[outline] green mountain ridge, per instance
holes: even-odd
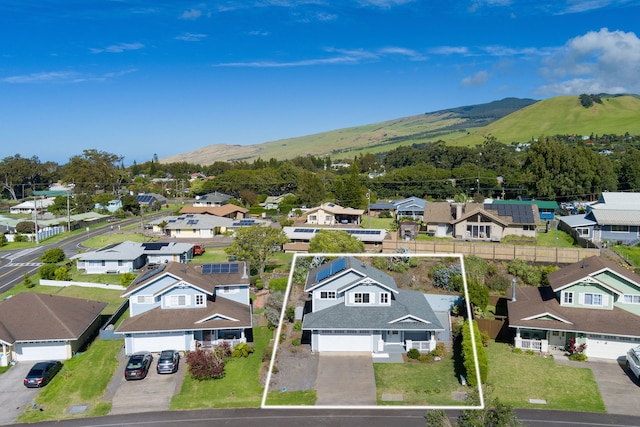
[[[578,96],[560,96],[539,101],[531,99],[508,98],[488,103],[453,108],[371,124],[346,128],[304,136],[244,146],[240,145],[216,144],[203,147],[188,153],[178,154],[159,160],[163,163],[184,162],[207,165],[217,161],[251,161],[258,158],[283,160],[305,155],[324,156],[329,155],[334,159],[351,158],[359,154],[389,151],[399,146],[441,140],[448,144],[469,146],[482,143],[487,135],[494,135],[501,143],[526,142],[543,135],[572,134],[578,135],[640,133],[640,97],[636,95],[618,95],[600,94],[603,103],[595,103],[589,108],[582,107]]]

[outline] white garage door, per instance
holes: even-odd
[[[370,352],[373,350],[372,343],[372,336],[371,331],[334,331],[330,332],[320,332],[318,338],[318,351],[323,351],[327,352],[334,351]]]
[[[54,360],[67,360],[67,350],[64,342],[41,342],[39,343],[17,343],[15,348],[16,352],[16,359],[19,361]]]
[[[624,357],[630,348],[638,346],[637,342],[621,340],[598,339],[588,338],[586,353],[588,357],[610,359],[616,359],[620,357]]]
[[[149,334],[139,335],[135,335],[132,339],[132,348],[130,353],[141,352],[139,351],[159,352],[166,349],[173,349],[181,351],[190,349],[185,348],[185,340],[184,335],[181,331],[176,333]]]

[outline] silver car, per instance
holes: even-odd
[[[174,350],[163,350],[160,354],[157,364],[157,374],[169,373],[173,373],[177,372],[179,367],[180,355],[178,351]]]
[[[627,371],[634,375],[638,379],[640,380],[640,346],[629,349],[627,353],[626,358],[626,365]]]

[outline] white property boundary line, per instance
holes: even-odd
[[[269,391],[269,387],[282,331],[287,303],[289,299],[295,267],[298,257],[312,257],[316,256],[329,257],[355,257],[359,258],[376,257],[395,257],[399,256],[408,257],[433,258],[458,258],[460,263],[464,289],[464,297],[468,319],[472,319],[472,311],[468,296],[468,289],[463,255],[447,253],[433,254],[404,254],[400,253],[378,254],[355,253],[351,254],[337,253],[311,254],[306,253],[302,254],[296,253],[293,258],[279,322],[274,339],[274,344],[261,403],[261,408],[278,409],[317,409],[321,408],[332,409],[377,409],[388,410],[395,409],[399,410],[414,409],[442,409],[452,410],[475,409],[483,410],[485,406],[484,397],[480,374],[475,336],[473,324],[469,324],[474,358],[475,372],[480,404],[476,406],[375,406],[368,405],[352,406],[319,405],[310,406],[286,405],[267,405],[266,401]]]

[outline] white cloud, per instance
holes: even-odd
[[[606,92],[615,93],[640,91],[640,82],[638,78],[640,71],[640,40],[633,32],[613,31],[604,28],[598,31],[591,31],[568,41],[558,52],[545,60],[540,71],[543,76],[548,79],[549,83],[539,88],[538,92],[544,94],[570,94]]]
[[[439,46],[441,47],[436,47],[429,50],[429,52],[434,54],[449,55],[456,54],[461,55],[465,55],[469,53],[469,48],[462,46]]]
[[[134,50],[138,50],[144,48],[144,45],[141,43],[120,43],[122,44],[112,45],[102,48],[92,48],[89,50],[93,53],[101,53],[105,52],[110,53],[121,53],[125,51]]]
[[[411,60],[415,61],[428,59],[418,52],[411,49],[396,47],[387,47],[372,51],[361,49],[348,49],[326,48],[325,51],[329,53],[335,53],[335,56],[327,58],[317,58],[294,61],[279,62],[277,61],[262,61],[240,62],[214,64],[218,67],[286,67],[307,66],[333,64],[357,64],[365,62],[377,62],[388,56],[398,56],[407,57]]]
[[[200,18],[202,15],[202,11],[198,9],[190,9],[184,11],[181,16],[182,19],[190,20],[194,20]]]
[[[486,71],[478,71],[475,75],[468,77],[464,78],[460,83],[464,86],[471,86],[476,87],[485,85],[488,81],[489,77],[489,73]]]
[[[138,71],[136,69],[129,69],[115,72],[108,72],[101,75],[95,75],[83,74],[73,71],[56,71],[32,73],[28,74],[11,76],[0,79],[1,83],[18,84],[41,83],[78,83],[90,81],[105,81],[109,79],[121,76]]]
[[[362,6],[366,6],[370,7],[371,6],[385,9],[389,9],[395,6],[399,6],[415,2],[412,0],[359,0],[358,3]]]
[[[207,34],[184,33],[183,34],[175,37],[178,40],[192,42],[196,42],[200,41],[204,38],[207,37]]]

